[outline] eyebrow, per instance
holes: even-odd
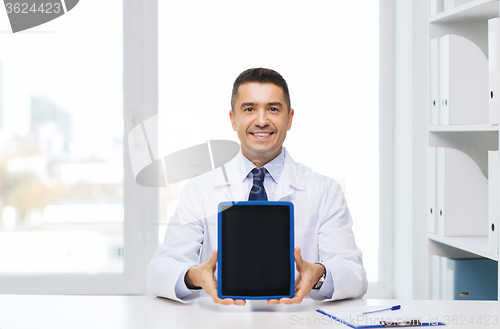
[[[241,104],[240,107],[241,108],[249,106],[255,106],[256,104],[257,103],[249,102],[245,102]],[[282,103],[280,102],[271,102],[266,104],[269,106],[278,106],[283,107]]]

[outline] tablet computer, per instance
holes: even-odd
[[[252,201],[242,202],[223,202],[219,204],[218,223],[218,298],[249,299],[278,299],[284,297],[293,298],[295,290],[294,255],[294,211],[292,202]]]

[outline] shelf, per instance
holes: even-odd
[[[460,21],[485,21],[491,18],[499,17],[499,0],[475,0],[454,8],[448,11],[439,13],[429,18],[429,23],[442,23]]]
[[[489,125],[479,125],[461,126],[457,125],[455,126],[434,126],[429,129],[429,146],[454,148],[465,153],[473,159],[478,165],[485,177],[488,177],[488,150],[499,150],[499,144],[498,127]],[[495,130],[491,130],[493,126]]]
[[[497,261],[499,260],[499,255],[488,251],[488,236],[472,237],[448,237],[430,233],[427,234],[429,239],[464,251]]]
[[[433,126],[429,126],[429,131],[432,132],[484,132],[499,131],[499,126],[497,125],[493,125],[485,124],[483,125],[448,125],[436,126],[438,125]]]

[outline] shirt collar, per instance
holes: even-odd
[[[284,168],[285,162],[285,148],[283,148],[280,154],[272,160],[263,166],[268,172],[276,183],[278,183],[279,179]],[[239,159],[239,166],[240,181],[243,182],[247,178],[250,173],[256,166],[247,158],[243,155],[241,151],[238,153]]]

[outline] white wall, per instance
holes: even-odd
[[[426,203],[425,199],[426,183],[426,148],[428,144],[428,137],[426,132],[428,95],[427,74],[427,25],[428,1],[384,0],[381,4],[381,15],[387,17],[386,25],[381,32],[387,40],[385,51],[388,57],[384,64],[387,71],[383,71],[381,61],[381,88],[389,88],[381,92],[387,97],[384,104],[381,96],[381,112],[381,120],[390,128],[390,120],[394,119],[392,129],[387,129],[387,134],[393,134],[393,157],[385,158],[386,164],[394,168],[392,178],[394,182],[393,191],[393,228],[382,227],[382,230],[393,231],[394,281],[394,298],[417,299],[427,298],[427,274]],[[393,22],[392,31],[389,25]],[[392,68],[390,61],[393,57]],[[393,21],[390,15],[394,15]]]

